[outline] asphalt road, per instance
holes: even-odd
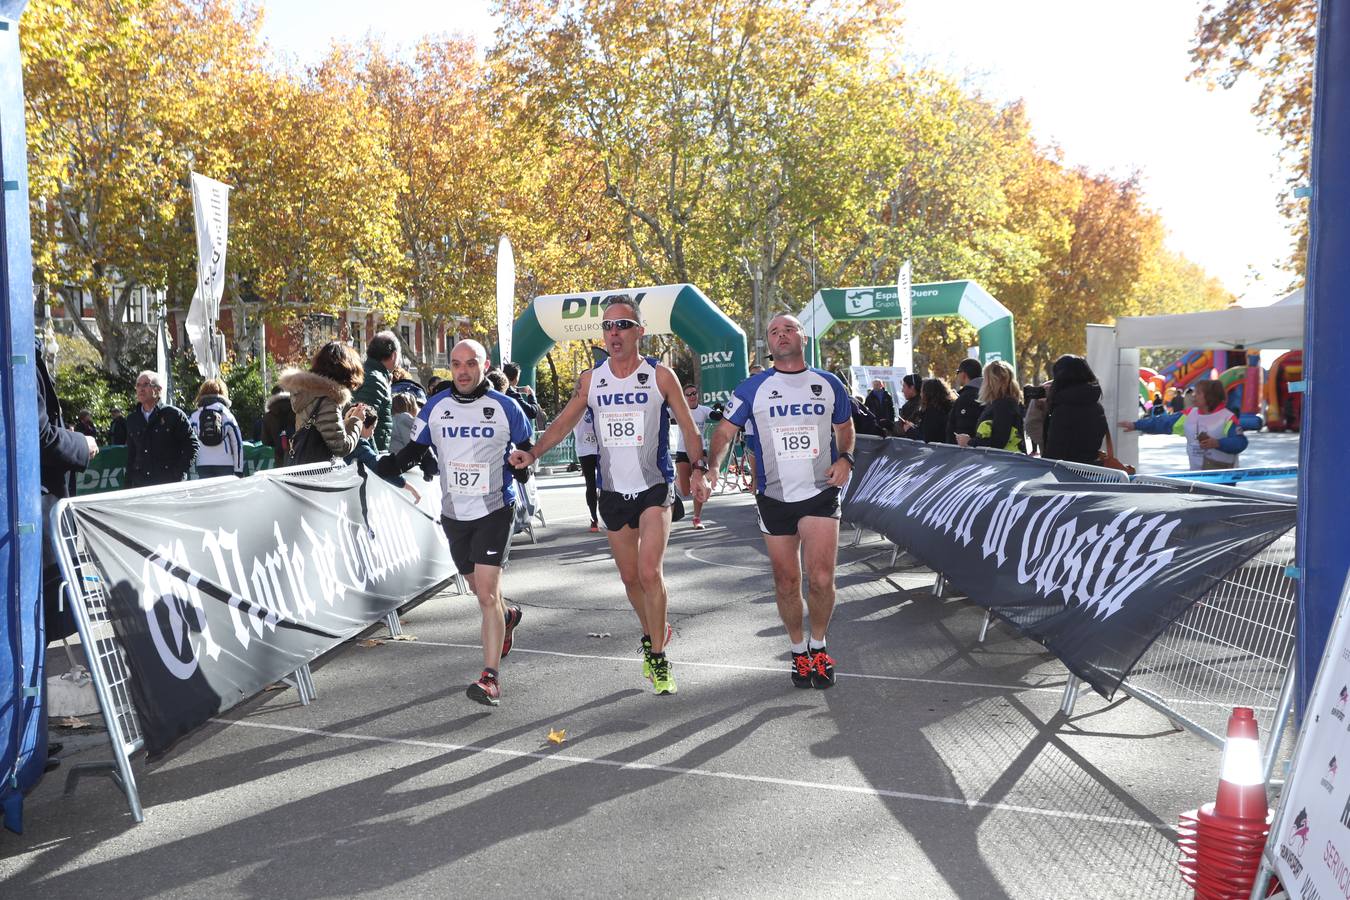
[[[558,896],[780,897],[784,896],[1108,898],[1182,896],[1173,828],[1178,813],[1214,798],[1219,754],[1135,701],[1082,696],[1072,721],[1057,714],[1065,669],[1038,646],[997,625],[978,643],[982,613],[964,600],[934,598],[926,570],[888,567],[889,549],[875,540],[841,551],[839,602],[829,639],[840,677],[833,691],[797,690],[788,682],[786,641],[776,617],[768,571],[748,496],[714,497],[705,533],[677,524],[667,559],[678,695],[657,698],[640,676],[638,630],[600,536],[588,534],[578,477],[543,478],[540,491],[549,523],[534,546],[516,542],[506,593],[526,609],[516,648],[503,668],[503,705],[490,711],[462,694],[480,666],[477,604],[449,593],[404,616],[412,641],[344,645],[315,665],[316,702],[302,708],[292,690],[264,693],[201,730],[157,764],[136,766],[147,821],[133,825],[121,796],[107,779],[88,779],[69,797],[51,776],[29,797],[26,834],[0,833],[0,896],[11,898],[117,897]],[[100,758],[98,742],[77,731],[66,764]],[[566,729],[565,744],[546,740],[554,729]]]

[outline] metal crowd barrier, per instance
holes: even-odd
[[[74,764],[68,773],[64,793],[72,794],[82,776],[93,773],[109,775],[126,797],[134,822],[143,823],[144,815],[131,765],[131,755],[144,748],[144,740],[130,691],[131,674],[110,620],[104,578],[79,533],[72,509],[82,498],[61,499],[54,507],[47,525],[62,575],[61,595],[69,600],[107,732],[112,756],[112,760]],[[308,705],[316,696],[310,665],[306,662],[281,681],[295,688],[301,705]],[[251,477],[281,478],[314,477],[346,465],[339,462],[318,464],[261,472]],[[392,637],[403,634],[397,608],[386,615],[384,621]],[[124,496],[163,491],[164,485],[127,490]],[[467,593],[466,581],[456,572],[454,580],[460,594]],[[219,479],[208,479],[192,485],[229,480],[230,476]]]

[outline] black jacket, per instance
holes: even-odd
[[[88,443],[84,435],[67,429],[64,425],[53,379],[47,369],[39,342],[35,350],[37,365],[37,421],[40,455],[40,483],[44,492],[59,498],[74,496],[73,472],[86,470],[90,458]]]
[[[125,487],[136,487],[177,482],[185,479],[197,453],[198,443],[187,415],[177,407],[162,404],[155,407],[148,421],[139,405],[127,415],[128,436]]]
[[[539,412],[539,405],[531,396],[523,393],[516,386],[510,386],[505,393],[519,404],[524,412],[532,428],[535,427]]]
[[[894,401],[890,393],[883,388],[879,391],[875,389],[869,392],[864,402],[866,407],[874,414],[884,427],[892,427],[895,423],[895,408]]]
[[[383,362],[367,356],[364,365],[364,380],[352,395],[351,400],[368,405],[377,415],[377,423],[373,437],[373,443],[377,452],[382,453],[389,451],[392,435],[392,399],[390,375]],[[302,411],[293,407],[296,415]]]
[[[1101,402],[1101,389],[1095,382],[1053,388],[1046,416],[1043,458],[1091,464],[1096,462],[1108,429],[1108,424]]]
[[[286,452],[289,448],[289,442],[296,432],[295,414],[291,404],[290,394],[284,390],[273,395],[267,400],[262,421],[262,429],[261,442],[273,448],[275,466],[283,466]]]
[[[1026,452],[1023,432],[1025,412],[1020,403],[1010,397],[1003,397],[994,401],[984,408],[971,439],[970,446],[987,447],[1014,452]]]
[[[917,433],[912,433],[905,436],[923,440],[926,443],[950,443],[948,432],[948,424],[950,412],[950,406],[946,406],[915,412],[918,419]]]
[[[956,444],[955,434],[966,434],[974,436],[978,423],[983,412],[983,408],[978,399],[982,378],[978,378],[971,381],[957,392],[957,397],[948,416],[946,442]]]
[[[111,419],[108,436],[108,442],[113,445],[125,445],[127,440],[127,428],[126,419],[123,415]]]

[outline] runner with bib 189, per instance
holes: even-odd
[[[642,626],[643,670],[657,694],[674,694],[677,686],[665,650],[673,634],[666,617],[668,597],[662,568],[672,521],[672,506],[681,507],[674,488],[667,422],[672,415],[680,430],[693,472],[692,495],[702,503],[709,495],[703,442],[674,372],[653,358],[640,355],[639,344],[644,332],[639,306],[624,294],[607,299],[602,325],[608,359],[581,375],[572,398],[530,450],[519,449],[510,456],[510,465],[523,469],[564,439],[590,409],[597,438],[599,511],[624,588]]]

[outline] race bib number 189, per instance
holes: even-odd
[[[803,425],[799,426],[781,426],[773,428],[773,446],[778,460],[813,460],[819,455],[818,430],[815,426]]]
[[[600,413],[599,430],[602,445],[609,447],[643,447],[644,433],[644,410],[630,410],[628,411],[609,411]]]

